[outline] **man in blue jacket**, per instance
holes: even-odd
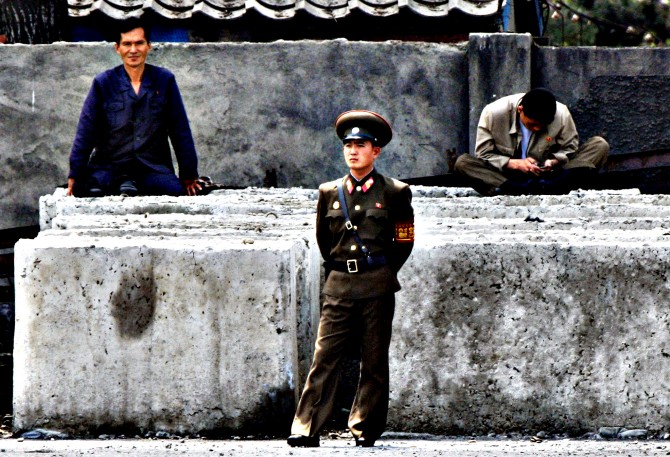
[[[70,156],[70,170],[68,178],[68,195],[87,197],[121,194],[130,195],[196,195],[199,190],[197,156],[187,116],[175,78],[169,70],[145,63],[151,46],[146,28],[141,22],[134,20],[123,23],[114,48],[124,63],[96,76],[83,106]],[[179,167],[179,179],[175,174],[170,144],[171,142]]]

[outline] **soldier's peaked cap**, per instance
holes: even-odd
[[[363,110],[350,110],[339,115],[335,122],[335,126],[338,137],[343,141],[358,139],[369,140],[373,142],[376,146],[383,147],[391,141],[392,137],[392,129],[389,123],[379,114],[371,111]]]

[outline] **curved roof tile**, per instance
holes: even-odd
[[[93,11],[99,11],[115,19],[121,19],[140,16],[146,9],[151,9],[165,17],[173,19],[184,19],[196,14],[204,14],[217,19],[228,19],[240,17],[249,9],[253,9],[270,18],[283,19],[293,17],[298,10],[303,9],[317,17],[328,18],[340,18],[346,16],[353,8],[358,8],[367,13],[376,16],[388,16],[398,13],[400,9],[406,7],[423,16],[445,16],[454,8],[471,15],[484,16],[495,14],[499,7],[499,0],[68,0],[69,15],[73,17],[87,16]]]

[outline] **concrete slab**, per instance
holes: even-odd
[[[670,261],[670,241],[666,235],[664,241],[623,242],[613,239],[593,242],[566,240],[531,243],[521,239],[503,243],[496,240],[440,241],[423,245],[413,253],[411,263],[400,273],[404,288],[398,295],[398,307],[391,353],[392,381],[390,428],[395,429],[456,434],[499,432],[507,430],[550,430],[580,434],[605,423],[661,430],[667,427],[667,388],[670,378],[662,367],[667,365],[670,318],[665,306],[670,299],[670,287],[666,275]]]
[[[48,426],[79,433],[99,430],[133,428],[179,432],[242,430],[246,428],[283,431],[289,422],[301,384],[300,377],[311,357],[312,323],[318,316],[318,284],[305,278],[319,277],[319,260],[313,249],[313,191],[294,190],[290,197],[267,191],[227,192],[226,197],[72,199],[59,190],[41,199],[43,230],[37,240],[25,240],[16,245],[17,323],[15,365],[15,427],[23,429]]]
[[[92,427],[134,425],[145,428],[184,431],[225,428],[241,430],[253,422],[257,430],[289,427],[293,404],[309,365],[319,308],[320,258],[314,242],[315,189],[251,189],[217,192],[207,197],[72,199],[59,194],[42,197],[43,231],[36,240],[20,242],[16,247],[17,311],[16,417],[19,427],[49,424],[81,430]],[[608,424],[660,431],[667,427],[668,376],[663,368],[670,353],[670,320],[665,309],[670,293],[666,272],[670,263],[670,197],[640,194],[636,191],[578,191],[566,196],[481,198],[473,190],[414,187],[417,244],[402,272],[391,352],[391,395],[389,425],[393,430],[447,434],[483,434],[513,430],[582,433]]]
[[[16,247],[16,306],[14,426],[20,430],[46,426],[73,431],[140,429],[186,432],[256,428],[281,431],[290,419],[298,389],[297,307],[304,298],[304,270],[311,267],[304,244],[298,241],[257,241],[253,244],[216,242],[212,239],[157,239],[145,237],[103,237],[41,236],[34,240],[21,240]]]

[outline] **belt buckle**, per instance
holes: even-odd
[[[346,265],[347,263],[347,269],[349,273],[356,273],[360,270],[358,270],[357,260],[355,259],[349,259],[351,260],[347,260]]]

